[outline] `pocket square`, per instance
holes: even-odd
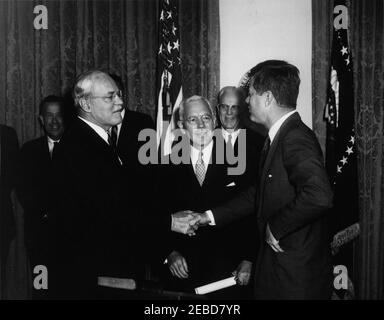
[[[235,186],[235,182],[232,182],[230,183],[225,187],[228,187]]]

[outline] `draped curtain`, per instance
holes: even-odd
[[[42,134],[38,121],[38,105],[45,96],[53,94],[62,95],[69,93],[77,75],[88,69],[97,68],[120,76],[125,84],[126,105],[129,109],[146,113],[155,118],[156,112],[156,61],[158,50],[158,0],[34,0],[0,1],[0,122],[15,128],[21,144]],[[195,94],[203,95],[212,101],[219,89],[219,0],[179,0],[180,38],[184,96]],[[28,276],[24,264],[26,259],[22,255],[22,209],[17,202],[15,206],[18,233],[11,247],[10,260],[7,265],[11,273],[8,285],[11,291],[7,298],[25,298],[29,293],[30,282],[25,280]],[[48,13],[48,29],[35,30],[34,25],[34,8],[38,5],[46,6]]]
[[[358,245],[359,273],[359,290],[361,299],[384,299],[384,178],[383,174],[384,162],[384,154],[383,150],[384,142],[383,130],[384,120],[384,4],[382,0],[370,0],[368,1],[351,1],[350,14],[352,48],[354,56],[355,105],[356,115],[356,139],[358,151],[359,181],[359,199],[361,234]]]
[[[326,104],[327,94],[327,89],[329,76],[330,60],[333,26],[332,18],[333,20],[333,0],[317,1],[319,0],[312,0],[312,22],[313,26],[312,31],[312,105],[313,129],[320,143],[324,155],[325,153],[326,125],[324,118],[324,109]]]
[[[384,299],[384,293],[384,184],[383,169],[384,165],[383,150],[384,140],[383,133],[384,111],[384,8],[382,0],[372,0],[368,1],[349,1],[350,37],[354,70],[354,86],[355,130],[356,136],[358,165],[359,205],[359,218],[361,233],[357,243],[355,262],[357,270],[357,289],[358,297],[362,299]],[[332,34],[333,0],[322,1],[312,0],[313,26],[313,57],[312,61],[313,89],[313,126],[324,152],[325,148],[326,125],[323,119],[324,107],[326,103],[326,98],[329,73]]]
[[[100,68],[120,76],[126,86],[127,108],[150,114],[154,119],[156,112],[156,56],[158,49],[157,23],[158,15],[158,0],[82,0],[52,1],[20,0],[18,1],[0,1],[0,122],[15,128],[22,143],[41,134],[37,117],[40,100],[50,94],[64,94],[69,92],[77,75],[88,69]],[[180,0],[179,7],[182,67],[184,96],[200,94],[212,100],[215,95],[219,85],[219,0]],[[37,5],[45,5],[48,12],[48,29],[35,30],[33,21],[37,15],[32,12]]]
[[[70,90],[77,75],[88,69],[99,68],[121,76],[126,85],[128,108],[154,115],[155,95],[155,77],[157,41],[157,1],[127,1],[123,0],[105,1],[96,0],[92,1],[0,1],[0,64],[0,103],[1,107],[0,122],[5,123],[15,128],[22,142],[42,134],[37,119],[38,105],[42,98],[50,94],[64,94]],[[48,29],[35,30],[33,20],[37,15],[33,13],[34,7],[39,4],[45,5],[48,11]]]
[[[201,95],[207,98],[212,103],[216,102],[216,97],[219,90],[220,72],[220,41],[219,18],[219,0],[180,0],[180,26],[182,70],[183,84],[183,96],[188,97],[195,94]]]

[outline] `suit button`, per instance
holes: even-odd
[[[269,173],[268,178],[272,178],[272,175],[270,174]]]

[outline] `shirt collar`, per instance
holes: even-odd
[[[79,116],[77,117],[80,119],[90,126],[107,144],[108,142],[108,133],[104,129],[97,125]]]
[[[60,142],[60,139],[56,140],[52,139],[51,137],[47,136],[48,143],[53,144],[56,142]]]
[[[51,153],[54,147],[54,143],[56,143],[60,142],[60,139],[57,140],[53,140],[52,138],[47,135],[48,147],[50,153]]]
[[[273,140],[275,137],[278,131],[287,118],[291,116],[293,114],[297,112],[297,110],[294,110],[289,112],[283,116],[273,124],[268,133],[271,143],[272,145]]]
[[[230,132],[226,131],[224,128],[220,128],[222,129],[222,134],[224,139],[227,144],[229,136],[230,135],[232,136],[231,141],[232,145],[234,145],[238,136],[240,132],[240,129],[234,130],[236,131]]]

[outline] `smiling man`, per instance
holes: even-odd
[[[107,276],[129,278],[135,278],[135,268],[134,248],[129,247],[134,241],[136,211],[129,206],[130,200],[123,192],[123,165],[111,138],[111,128],[122,122],[121,112],[123,107],[122,95],[114,80],[106,73],[94,69],[78,77],[73,92],[74,99],[78,117],[62,138],[54,158],[55,182],[53,188],[55,192],[55,214],[52,220],[54,233],[53,270],[50,274],[50,287],[54,292],[56,298],[64,298],[85,299],[95,297],[98,276]]]
[[[19,180],[17,191],[24,210],[25,220],[25,243],[32,271],[36,265],[48,265],[49,231],[50,233],[48,222],[52,205],[52,197],[48,195],[51,186],[52,174],[52,156],[54,148],[60,141],[65,129],[64,122],[64,103],[61,97],[50,95],[42,100],[39,107],[39,119],[45,134],[41,137],[27,142],[22,146],[20,157],[21,155]],[[33,290],[33,299],[44,299],[46,295],[44,290]]]
[[[178,226],[185,224],[191,216],[182,210],[188,209],[197,211],[204,210],[221,203],[223,199],[228,199],[234,196],[242,188],[237,176],[228,174],[229,163],[218,161],[219,153],[224,151],[220,128],[215,132],[216,119],[214,111],[209,102],[206,98],[195,95],[184,100],[180,105],[178,126],[187,138],[183,140],[187,144],[188,154],[187,161],[179,164],[172,163],[160,166],[158,171],[157,192],[159,198],[156,202],[156,209],[161,211],[160,215],[166,220],[167,225],[162,228],[163,234],[157,238],[163,255],[159,260],[160,264],[167,258],[166,270],[163,275],[168,289],[193,293],[196,287],[231,276],[236,269],[241,275],[239,284],[246,285],[249,281],[251,265],[247,258],[247,241],[235,231],[237,221],[226,228],[219,229],[207,227],[192,237],[187,237],[171,231],[170,223],[173,231],[178,231]],[[208,297],[220,299],[244,297],[242,287],[237,286],[233,288],[228,288],[217,293],[213,293]],[[172,189],[172,201],[160,201],[170,196],[168,191]],[[169,222],[172,215],[172,224]]]

